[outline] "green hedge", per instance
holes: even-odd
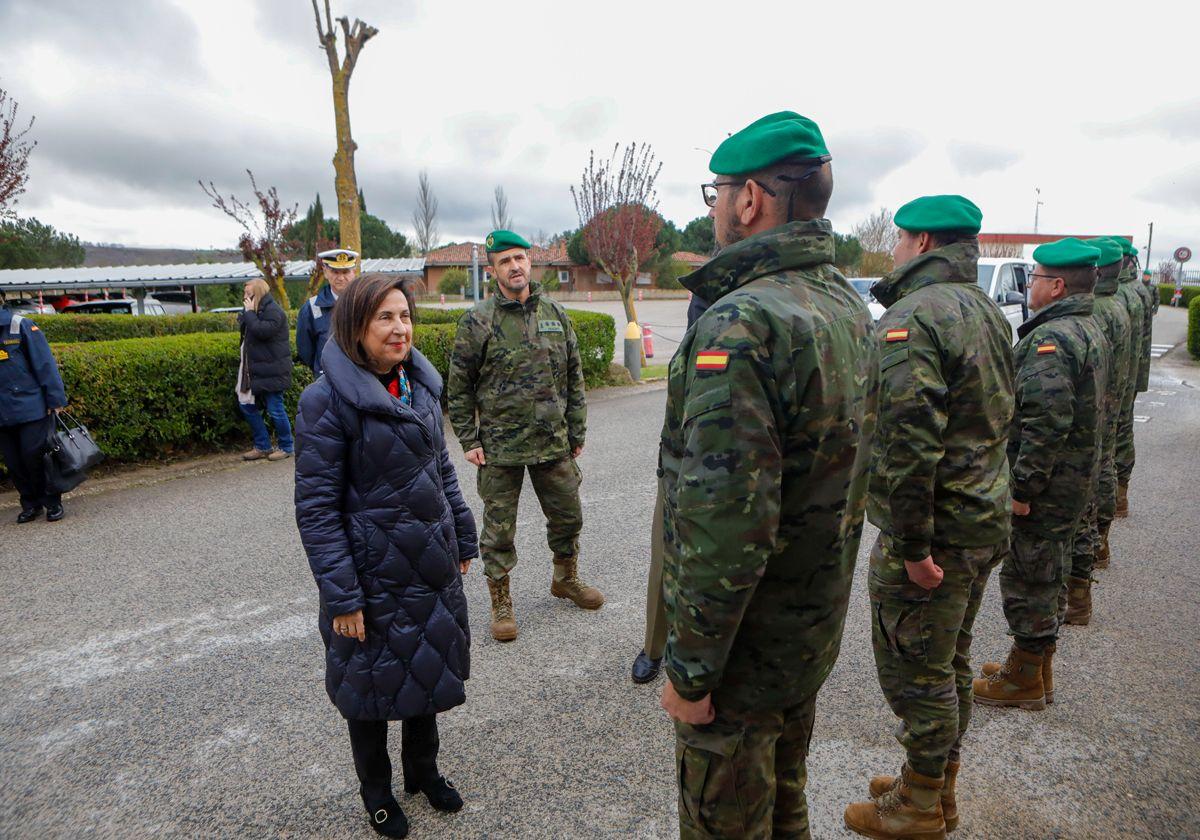
[[[51,343],[70,343],[167,336],[180,334],[238,332],[237,313],[189,313],[160,316],[102,315],[80,315],[66,314],[33,316],[32,320],[36,323]]]
[[[614,355],[616,332],[614,319],[609,315],[579,310],[567,310],[577,335],[585,380],[589,387],[595,387],[603,383]]]
[[[1188,321],[1187,344],[1189,352],[1194,359],[1200,359],[1200,295],[1195,295],[1188,306]]]
[[[1192,300],[1200,296],[1200,286],[1182,286],[1182,305],[1189,306]],[[1168,284],[1159,284],[1158,287],[1161,305],[1169,305],[1174,295],[1175,286]]]

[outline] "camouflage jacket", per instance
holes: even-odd
[[[694,701],[713,691],[715,704],[747,708],[782,708],[814,693],[829,674],[839,650],[863,520],[869,447],[875,415],[877,356],[871,317],[860,297],[832,264],[834,241],[828,220],[792,222],[733,244],[681,282],[697,295],[713,303],[686,333],[670,364],[666,412],[660,450],[660,487],[664,500],[664,597],[669,630],[665,658],[668,676],[681,696]]]
[[[586,428],[586,407],[582,367],[576,334],[563,306],[541,294],[539,284],[533,282],[529,299],[523,304],[503,296],[494,282],[491,296],[463,314],[459,321],[448,376],[448,412],[455,433],[465,451],[482,446],[488,463],[503,466],[544,463],[562,458],[584,443]]]
[[[1122,283],[1128,283],[1130,288],[1137,293],[1142,302],[1143,319],[1142,324],[1143,345],[1138,367],[1138,373],[1135,387],[1137,393],[1148,390],[1152,340],[1153,319],[1156,312],[1158,299],[1157,290],[1152,290],[1138,278],[1137,263],[1132,263],[1124,270],[1129,273],[1127,277],[1123,273],[1120,279]]]
[[[1131,404],[1137,392],[1144,391],[1148,386],[1151,323],[1152,315],[1143,296],[1144,287],[1137,278],[1135,269],[1131,266],[1126,266],[1119,271],[1117,295],[1124,303],[1130,315],[1130,325],[1129,386],[1132,390],[1126,389],[1126,404]]]
[[[1013,518],[1013,526],[1053,540],[1069,540],[1098,480],[1105,418],[1103,404],[1111,358],[1107,340],[1093,318],[1094,299],[1091,294],[1068,296],[1045,307],[1018,328],[1020,339],[1013,353],[1016,370],[1016,408],[1008,443],[1013,500],[1031,504],[1030,514]]]
[[[1107,383],[1105,405],[1106,420],[1105,441],[1106,449],[1115,446],[1119,417],[1126,390],[1130,383],[1129,369],[1130,341],[1130,317],[1122,298],[1117,296],[1119,269],[1115,266],[1107,266],[1099,269],[1094,292],[1095,299],[1093,317],[1108,342],[1111,360],[1110,374]]]
[[[928,252],[895,270],[871,287],[875,297],[888,308],[876,326],[881,356],[879,425],[874,446],[867,517],[882,530],[884,552],[890,558],[916,562],[929,555],[933,546],[972,548],[1002,543],[1010,533],[1011,504],[1006,446],[1014,406],[1011,329],[1001,310],[977,285],[978,246],[972,242],[960,242]]]

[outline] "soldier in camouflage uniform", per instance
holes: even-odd
[[[1149,294],[1147,300],[1150,304],[1151,308],[1150,310],[1151,314],[1150,323],[1160,308],[1161,298],[1158,288],[1154,285],[1152,273],[1150,269],[1144,269],[1141,275],[1142,283]]]
[[[540,285],[530,281],[529,242],[510,231],[497,230],[486,238],[488,257],[496,277],[490,297],[465,313],[459,321],[448,378],[448,406],[451,423],[469,461],[479,467],[478,488],[485,505],[480,545],[492,603],[492,635],[500,642],[517,638],[508,577],[517,563],[514,541],[519,499],[526,469],[547,520],[547,539],[555,559],[551,593],[586,609],[598,609],[605,601],[600,591],[579,581],[577,565],[582,516],[579,494],[581,475],[576,459],[584,447],[586,416],[583,374],[577,339],[568,315],[559,303],[541,295]]]
[[[1128,240],[1121,237],[1110,237],[1123,249],[1123,262],[1118,278],[1119,285],[1117,295],[1123,300],[1130,317],[1130,346],[1129,373],[1130,385],[1125,392],[1119,424],[1116,454],[1116,463],[1118,486],[1116,517],[1123,518],[1128,512],[1128,486],[1135,460],[1133,411],[1137,393],[1147,390],[1150,360],[1151,330],[1153,313],[1145,296],[1147,291],[1137,276],[1136,250]]]
[[[979,209],[962,196],[929,196],[911,201],[894,215],[901,236],[894,253],[897,268],[872,287],[873,296],[888,308],[876,327],[881,351],[879,422],[873,454],[867,516],[882,531],[871,553],[869,579],[874,651],[881,689],[901,723],[899,737],[908,757],[900,776],[876,776],[868,785],[872,800],[847,806],[844,823],[855,832],[877,838],[940,836],[958,823],[954,792],[962,739],[970,717],[972,676],[968,658],[972,628],[990,573],[1008,548],[1011,506],[1006,448],[1014,401],[1010,327],[1002,312],[977,285]]]
[[[1011,541],[999,575],[1004,610],[1014,642],[1006,663],[984,665],[984,677],[973,681],[974,700],[977,704],[1040,710],[1053,701],[1052,663],[1059,625],[1059,599],[1070,563],[1072,539],[1087,505],[1093,500],[1098,482],[1104,425],[1104,405],[1111,355],[1108,343],[1093,317],[1098,249],[1073,238],[1039,246],[1032,255],[1037,264],[1030,285],[1030,308],[1037,313],[1018,328],[1020,339],[1014,351],[1016,374],[1016,409],[1008,442],[1013,520]]]
[[[790,111],[764,117],[721,143],[709,164],[718,179],[703,187],[722,252],[681,282],[712,304],[687,333],[669,366],[667,404],[660,451],[660,486],[664,501],[664,597],[668,624],[662,704],[675,721],[680,836],[684,838],[809,838],[805,762],[815,714],[815,697],[838,655],[863,519],[870,436],[874,422],[877,358],[870,313],[833,264],[834,240],[830,223],[822,217],[833,188],[828,152],[815,123]]]
[[[1086,241],[1100,251],[1094,295],[1095,299],[1093,318],[1108,342],[1112,362],[1105,392],[1104,407],[1105,421],[1099,479],[1096,493],[1086,509],[1077,530],[1072,548],[1072,564],[1060,610],[1066,624],[1087,625],[1091,616],[1091,586],[1093,569],[1107,567],[1109,555],[1109,533],[1114,516],[1117,498],[1116,445],[1121,409],[1126,390],[1129,386],[1130,320],[1122,298],[1117,297],[1118,279],[1122,258],[1120,246],[1105,237]]]

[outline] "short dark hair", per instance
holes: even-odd
[[[977,243],[977,236],[974,232],[958,230],[960,231],[947,230],[949,231],[931,231],[927,232],[935,247],[939,248],[944,247],[961,242],[974,241]]]
[[[789,221],[818,219],[824,217],[832,194],[833,186],[832,167],[827,163],[820,165],[810,160],[790,161],[786,160],[764,168],[746,176],[746,180],[753,180],[770,188],[775,193],[774,202],[783,212]]]
[[[1072,267],[1062,267],[1054,269],[1054,274],[1062,278],[1068,295],[1079,294],[1088,294],[1093,293],[1097,278],[1097,269],[1092,266],[1076,266]]]
[[[332,314],[331,333],[334,340],[350,360],[361,367],[369,367],[369,360],[360,344],[370,322],[387,296],[395,289],[404,293],[411,314],[415,312],[411,292],[405,288],[403,280],[396,276],[375,273],[362,276],[351,282],[338,298]]]

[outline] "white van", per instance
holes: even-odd
[[[1011,326],[1013,344],[1017,341],[1017,329],[1028,317],[1027,291],[1030,277],[1034,269],[1034,264],[1030,261],[1017,258],[980,258],[978,262],[978,285],[995,302],[1000,306]]]

